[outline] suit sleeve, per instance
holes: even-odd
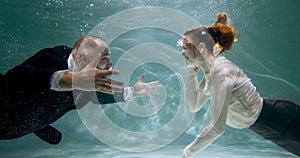
[[[107,104],[119,102],[125,102],[124,97],[124,92],[120,93],[115,93],[114,95],[110,94],[108,94],[100,92],[96,92],[97,97],[98,101],[98,103],[103,104]],[[97,103],[97,101],[92,101],[93,103]]]
[[[50,80],[53,73],[59,70],[67,69],[67,61],[68,55],[71,51],[71,49],[67,47],[63,46],[52,48],[46,48],[41,50],[21,64],[12,69],[8,71],[5,75],[8,80],[10,87],[30,89],[34,90],[49,89],[50,91]]]

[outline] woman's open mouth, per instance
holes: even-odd
[[[183,56],[185,59],[186,60],[190,59],[188,57],[183,55]]]

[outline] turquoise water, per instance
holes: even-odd
[[[280,0],[276,1],[266,0],[261,1],[213,0],[202,2],[195,0],[175,0],[153,1],[106,0],[80,1],[64,0],[32,1],[0,0],[0,34],[1,38],[0,57],[0,72],[4,73],[11,68],[19,64],[40,49],[62,44],[70,46],[82,35],[91,34],[102,35],[106,41],[110,40],[109,45],[113,54],[112,59],[116,68],[120,69],[124,68],[125,80],[130,79],[125,85],[132,86],[141,74],[145,74],[146,83],[158,79],[164,86],[163,94],[156,101],[154,112],[147,108],[152,101],[148,98],[138,98],[132,101],[142,108],[149,110],[146,114],[130,110],[130,106],[108,105],[101,106],[103,112],[114,124],[122,129],[139,133],[145,132],[148,137],[133,137],[130,141],[126,139],[120,139],[127,147],[116,147],[104,141],[100,141],[96,134],[104,134],[109,133],[105,129],[99,130],[95,135],[88,126],[86,122],[99,120],[94,116],[90,116],[89,120],[84,120],[84,113],[72,111],[53,124],[64,133],[62,143],[55,146],[49,145],[41,141],[32,134],[15,140],[5,141],[0,141],[0,157],[57,157],[150,158],[156,157],[163,158],[180,157],[183,148],[194,139],[197,134],[196,130],[202,120],[204,111],[197,113],[192,123],[187,128],[181,124],[177,125],[187,130],[173,127],[159,133],[170,132],[174,139],[166,140],[166,145],[159,144],[164,141],[162,136],[160,141],[150,141],[157,138],[150,133],[156,130],[163,129],[179,116],[181,106],[184,99],[183,94],[181,67],[182,59],[176,57],[180,56],[176,43],[180,36],[181,27],[172,30],[173,26],[191,26],[198,24],[206,26],[214,22],[216,13],[225,11],[229,16],[233,25],[237,28],[240,34],[240,39],[226,56],[239,65],[252,79],[258,90],[264,97],[288,99],[300,103],[300,71],[298,67],[299,55],[299,44],[300,20],[298,8],[300,2],[289,0]],[[206,149],[194,157],[273,157],[296,157],[250,131],[246,129],[239,130],[228,127],[225,133]],[[151,19],[148,13],[149,9],[162,11],[156,15],[169,15],[156,19]],[[125,30],[112,39],[111,34],[121,30]],[[134,58],[129,55],[140,52],[141,58]],[[96,28],[99,24],[105,24],[99,33]],[[132,65],[137,67],[133,69],[126,69]],[[157,7],[165,7],[166,12]],[[146,62],[142,59],[148,59],[153,62]],[[181,19],[177,14],[186,17]],[[180,69],[178,74],[176,67]],[[121,65],[125,63],[125,68]],[[175,19],[172,15],[176,15]]]

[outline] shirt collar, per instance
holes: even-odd
[[[68,62],[68,69],[73,72],[77,72],[78,70],[76,66],[75,61],[73,58],[72,53],[69,55]]]

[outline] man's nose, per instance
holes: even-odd
[[[109,58],[107,62],[108,67],[112,67],[113,64],[111,60]]]

